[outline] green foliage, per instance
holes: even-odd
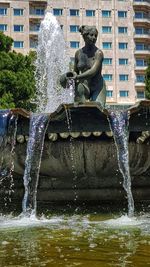
[[[4,93],[2,96],[2,98],[0,98],[0,109],[4,109],[15,108],[15,106],[13,96],[9,91],[8,93]]]
[[[150,57],[148,61],[148,66],[146,72],[145,80],[146,88],[145,92],[146,96],[146,98],[150,99]]]
[[[0,32],[0,51],[5,51],[6,52],[10,51],[13,41],[14,40],[10,37],[3,34],[3,32]]]
[[[34,98],[35,90],[35,85],[34,72],[35,68],[33,64],[36,56],[33,52],[25,56],[20,53],[16,53],[15,51],[11,52],[9,51],[12,44],[12,39],[6,36],[0,32],[0,41],[2,45],[0,47],[0,108],[12,108],[17,107],[24,108],[30,110],[34,110],[35,106],[32,103],[32,98]]]

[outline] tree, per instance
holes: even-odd
[[[16,53],[15,51],[10,51],[13,42],[12,38],[9,37],[0,32],[0,108],[4,109],[12,108],[16,107],[23,108],[30,110],[35,108],[35,105],[32,104],[32,98],[34,98],[35,90],[35,85],[34,72],[35,68],[34,66],[35,54],[31,53],[25,56],[20,53]]]
[[[12,38],[3,34],[3,32],[0,32],[0,51],[2,51],[6,52],[10,51],[10,50],[12,46],[13,40]]]
[[[145,92],[146,98],[150,99],[150,57],[148,61],[148,66],[146,71],[145,80],[146,87]]]

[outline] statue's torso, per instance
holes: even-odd
[[[79,50],[78,49],[77,64],[77,68],[79,73],[85,72],[86,71],[92,67],[94,65],[96,56],[96,52],[98,49],[97,47],[95,51],[91,51],[90,53],[85,52],[83,48]],[[86,79],[82,82],[84,83],[92,90],[93,88],[93,90],[99,86],[99,82],[102,76],[101,75],[101,66],[100,68],[94,77],[87,79]]]
[[[95,61],[95,54],[91,55],[89,55],[82,50],[81,48],[78,53],[78,60],[77,67],[79,72],[83,72],[91,68],[93,65]]]

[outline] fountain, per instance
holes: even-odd
[[[45,32],[40,31],[40,42],[38,50],[37,67],[37,86],[39,94],[37,97],[38,113],[30,113],[22,109],[0,110],[0,117],[0,205],[1,212],[0,217],[0,266],[42,266],[62,266],[69,267],[74,266],[99,267],[110,266],[114,267],[119,266],[148,266],[150,261],[149,251],[150,245],[150,223],[148,210],[150,206],[150,151],[149,147],[150,127],[150,101],[142,101],[133,106],[125,108],[120,106],[114,107],[105,105],[105,84],[100,73],[96,78],[101,88],[95,94],[89,85],[93,83],[90,69],[82,71],[88,62],[86,54],[89,50],[77,51],[75,70],[70,72],[61,62],[64,55],[59,49],[58,54],[62,55],[62,59],[57,58],[58,73],[53,62],[48,59],[51,51],[58,53],[53,46],[55,42],[49,41],[49,30],[52,36],[56,34],[58,40],[61,36],[60,45],[64,50],[64,44],[59,26],[51,14],[47,14],[41,25]],[[80,28],[85,41],[91,44],[91,37],[86,38],[89,33],[93,32],[92,43],[94,52],[97,33],[95,28],[84,27]],[[99,54],[94,56],[100,58],[100,64],[95,64],[101,73],[102,51],[96,50]],[[52,80],[51,70],[55,75],[56,80]],[[63,87],[61,88],[58,81],[59,76]],[[136,213],[138,205],[140,206],[140,213]],[[48,52],[43,49],[48,45]],[[98,69],[94,67],[92,74]],[[55,58],[53,53],[51,60]],[[42,70],[41,61],[44,67]],[[42,42],[47,45],[42,46]],[[50,95],[48,90],[50,85]],[[119,208],[119,213],[115,214]]]
[[[75,70],[71,73],[64,63],[66,59],[65,54],[61,54],[60,47],[65,51],[65,44],[62,38],[61,29],[52,15],[47,13],[40,30],[36,74],[39,97],[37,97],[38,109],[39,114],[32,114],[22,109],[12,109],[7,113],[16,118],[17,124],[14,136],[16,143],[13,147],[13,162],[14,168],[10,168],[13,173],[13,192],[11,192],[11,201],[7,205],[6,210],[16,210],[21,212],[23,198],[23,214],[36,214],[36,209],[48,210],[54,210],[60,206],[66,209],[73,207],[84,207],[92,206],[101,208],[118,206],[120,210],[128,206],[128,216],[134,216],[134,203],[141,206],[150,204],[150,163],[149,159],[150,101],[146,100],[128,108],[118,107],[121,111],[115,111],[115,107],[105,107],[106,88],[101,74],[103,54],[95,45],[97,35],[97,31],[95,27],[83,26],[80,30],[85,42],[85,47],[76,52]],[[1,212],[5,211],[5,188],[1,188],[0,192]],[[6,155],[1,151],[1,158],[7,163]],[[59,86],[58,76],[62,86],[67,88],[63,89]],[[96,76],[96,85],[93,83]]]

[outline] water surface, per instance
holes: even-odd
[[[0,218],[0,266],[6,267],[11,266],[18,267],[33,266],[31,267],[42,266],[50,267],[53,266],[66,266],[64,267],[81,266],[89,267],[122,266],[124,267],[129,266],[135,267],[142,266],[150,266],[150,214],[140,215],[133,218],[129,218],[125,215],[120,216],[114,215],[108,215],[89,214],[85,215],[70,215],[42,217],[38,219],[34,217],[28,218],[18,218],[2,216]]]

